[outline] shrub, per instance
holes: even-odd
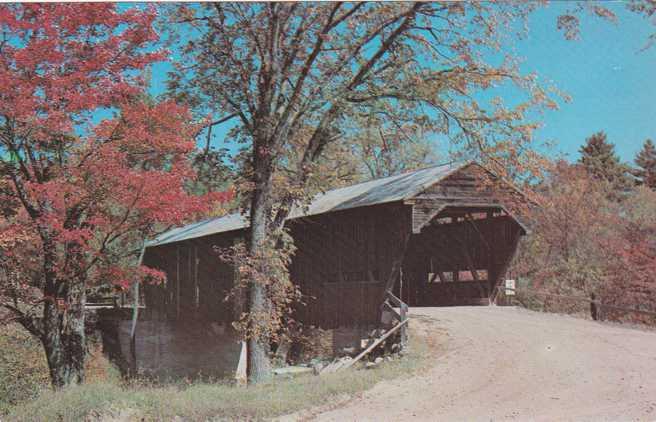
[[[26,400],[33,399],[43,390],[48,388],[49,384],[48,366],[39,341],[17,324],[0,325],[0,415],[5,414],[10,407]]]

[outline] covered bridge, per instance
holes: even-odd
[[[307,207],[294,210],[287,222],[297,249],[290,268],[291,278],[301,289],[303,300],[296,308],[295,318],[303,323],[325,328],[348,326],[375,326],[380,322],[381,308],[388,290],[410,306],[434,306],[488,304],[492,301],[517,246],[519,237],[527,232],[509,212],[508,201],[522,200],[520,192],[475,162],[436,166],[333,190],[317,195]],[[216,256],[215,247],[228,247],[247,236],[248,219],[242,214],[233,214],[174,229],[147,243],[143,264],[166,271],[168,281],[162,286],[145,286],[146,315],[148,319],[184,320],[188,319],[227,323],[235,320],[236,306],[225,299],[235,282],[235,270]]]
[[[477,163],[442,165],[333,190],[317,195],[308,206],[294,210],[287,222],[297,248],[290,267],[292,281],[299,285],[304,299],[295,308],[294,318],[307,326],[319,327],[332,333],[332,353],[347,344],[359,346],[363,333],[394,316],[392,305],[401,305],[399,299],[411,306],[485,305],[495,301],[495,294],[525,229],[509,212],[508,204],[523,200],[522,194]],[[139,314],[139,323],[135,326],[129,314],[118,309],[103,312],[103,340],[111,359],[124,370],[164,377],[205,375],[222,377],[234,375],[242,348],[231,325],[241,310],[239,305],[226,299],[236,280],[236,271],[217,256],[216,248],[231,246],[247,237],[248,219],[240,213],[204,221],[171,230],[148,243],[143,256],[144,264],[164,271],[168,277],[164,284],[143,286],[144,307]]]

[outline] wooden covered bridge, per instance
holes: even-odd
[[[487,304],[494,300],[498,286],[515,251],[520,236],[527,232],[509,212],[506,201],[521,199],[519,192],[478,164],[471,163],[442,165],[333,190],[317,195],[308,207],[293,211],[287,223],[297,247],[290,270],[292,280],[300,286],[304,302],[296,307],[296,319],[306,324],[327,328],[346,326],[377,325],[380,321],[381,309],[388,290],[411,306],[433,306]],[[248,221],[242,214],[234,214],[173,229],[150,242],[145,250],[144,264],[166,271],[167,281],[163,286],[147,286],[145,290],[146,313],[150,319],[189,319],[222,322],[233,322],[235,314],[232,304],[224,300],[235,281],[235,271],[216,257],[215,247],[227,247],[245,237]]]
[[[329,191],[316,196],[307,207],[294,210],[287,222],[297,248],[290,267],[292,281],[299,285],[304,299],[296,306],[294,318],[307,326],[319,327],[332,333],[332,352],[338,351],[346,344],[359,345],[364,332],[391,323],[395,317],[402,319],[390,305],[405,307],[401,300],[410,306],[484,305],[493,302],[499,285],[525,229],[508,211],[508,203],[524,200],[518,191],[475,162],[437,166]],[[144,264],[164,271],[168,277],[164,284],[144,286],[138,325],[132,315],[119,308],[102,312],[103,340],[111,359],[126,371],[169,377],[205,375],[222,377],[234,375],[242,348],[231,324],[240,312],[239,305],[225,299],[236,281],[236,271],[217,256],[216,249],[233,245],[247,237],[248,219],[239,213],[174,229],[147,243],[143,258]]]

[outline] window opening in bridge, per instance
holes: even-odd
[[[454,281],[454,273],[450,271],[447,272],[442,272],[441,274],[439,273],[429,272],[427,275],[427,282],[429,283],[452,282]]]
[[[464,271],[459,271],[458,276],[458,281],[476,281],[476,279],[472,273],[472,271],[466,270],[462,270]],[[478,280],[487,280],[488,276],[487,270],[483,269],[478,269],[480,270],[476,270],[475,269]]]

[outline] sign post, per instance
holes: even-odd
[[[516,284],[514,279],[509,279],[505,280],[505,295],[508,296],[514,296],[515,292]]]

